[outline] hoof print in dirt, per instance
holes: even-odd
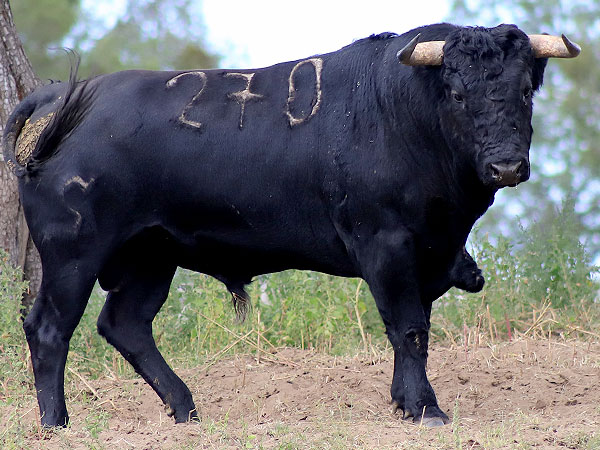
[[[450,422],[447,417],[424,417],[420,416],[418,417],[408,416],[403,418],[404,421],[415,425],[427,427],[442,427]]]
[[[403,420],[416,425],[428,427],[438,427],[443,426],[451,422],[450,421],[447,415],[437,407],[432,406],[429,410],[425,409],[424,410],[423,414],[415,415],[408,413],[404,413]]]
[[[424,418],[413,418],[413,423],[419,425],[419,426],[432,427],[440,427],[445,425],[450,422],[446,419],[439,417],[426,417]]]

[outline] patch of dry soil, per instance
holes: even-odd
[[[600,344],[523,340],[516,342],[466,351],[461,348],[432,348],[427,371],[441,406],[453,420],[453,424],[434,430],[428,430],[406,422],[390,412],[389,389],[392,373],[392,355],[359,355],[355,357],[335,357],[297,349],[282,349],[259,360],[253,355],[229,357],[209,367],[177,371],[191,389],[202,420],[200,424],[175,424],[165,413],[161,401],[141,379],[76,381],[68,389],[80,389],[68,402],[72,425],[66,430],[43,435],[32,426],[27,443],[33,448],[53,449],[58,448],[156,449],[173,448],[406,448],[589,448],[600,442]],[[37,407],[33,406],[24,420],[37,422]]]

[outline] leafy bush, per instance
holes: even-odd
[[[262,337],[262,345],[267,347],[294,346],[305,348],[315,348],[335,353],[342,353],[357,348],[372,335],[383,336],[383,327],[366,285],[358,280],[337,278],[314,272],[290,271],[258,277],[248,290],[253,306],[245,323],[236,323],[230,297],[222,284],[206,276],[181,270],[176,277],[168,301],[156,322],[157,335],[162,346],[182,351],[181,335],[193,347],[196,354],[209,355],[218,349],[233,343],[241,336],[251,332],[254,346],[243,340],[240,347],[256,352],[257,331]],[[166,328],[171,329],[174,333],[161,332]]]
[[[23,332],[22,331],[19,308],[21,304],[21,299],[27,288],[27,283],[23,281],[23,276],[21,271],[14,268],[10,263],[8,254],[4,250],[0,249],[0,345],[11,345],[21,340]]]
[[[344,353],[383,346],[387,343],[382,322],[366,284],[356,279],[344,279],[313,272],[290,271],[258,277],[248,288],[253,307],[245,323],[237,323],[229,294],[221,283],[205,275],[182,270],[177,273],[167,301],[154,323],[155,338],[161,350],[177,366],[193,366],[210,360],[224,350],[250,352],[284,346],[313,348],[334,353]],[[530,334],[594,332],[600,322],[597,299],[598,283],[591,277],[596,270],[577,238],[577,228],[571,203],[543,221],[522,229],[517,237],[499,237],[494,242],[487,236],[474,234],[471,249],[486,278],[486,286],[481,293],[469,294],[453,289],[434,304],[432,328],[433,339],[456,342],[477,334],[488,340],[504,340],[517,331]],[[72,342],[70,360],[82,363],[91,374],[102,374],[108,367],[117,372],[131,372],[130,368],[96,333],[95,322],[105,298],[96,290]]]
[[[7,253],[0,249],[0,364],[2,368],[0,372],[0,402],[5,400],[10,401],[10,397],[1,391],[13,387],[20,388],[26,383],[27,363],[28,353],[23,330],[20,311],[21,299],[27,287],[27,283],[23,281],[22,272],[11,265]]]
[[[494,244],[488,236],[480,236],[475,233],[472,243],[472,251],[486,278],[485,290],[478,294],[466,294],[453,289],[434,304],[434,313],[437,319],[432,320],[436,336],[463,336],[465,327],[476,328],[490,339],[504,339],[515,330],[525,333],[544,335],[549,333],[584,334],[597,330],[600,322],[599,286],[594,277],[599,273],[577,237],[579,229],[572,202],[567,201],[560,210],[556,210],[542,222],[534,223],[528,227],[521,226],[518,236],[510,239],[500,236]]]
[[[465,330],[477,332],[489,340],[505,340],[516,332],[548,336],[548,332],[582,336],[587,333],[596,334],[600,321],[599,286],[593,277],[597,270],[577,237],[579,229],[571,202],[567,202],[561,210],[555,211],[542,222],[520,228],[520,235],[510,238],[500,237],[494,242],[487,236],[473,234],[472,251],[486,277],[486,286],[481,293],[469,294],[453,289],[434,304],[432,330],[434,339],[456,342],[465,336]],[[166,306],[157,320],[156,329],[162,346],[183,353],[192,344],[194,354],[207,356],[236,342],[242,336],[250,332],[255,343],[257,330],[275,347],[287,345],[343,353],[386,344],[383,324],[367,286],[359,280],[338,278],[312,272],[291,271],[259,277],[248,289],[254,307],[246,323],[236,325],[230,298],[221,284],[205,276],[183,271],[178,274]],[[245,351],[257,351],[246,339],[235,345]]]

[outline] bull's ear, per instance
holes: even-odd
[[[548,59],[546,58],[535,58],[532,70],[532,88],[534,92],[538,90],[542,86],[543,82],[544,72]]]

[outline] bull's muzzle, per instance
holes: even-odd
[[[526,181],[529,177],[529,164],[525,161],[521,160],[516,162],[498,162],[489,164],[488,169],[488,173],[492,181],[498,188],[508,186],[515,186],[521,182]]]

